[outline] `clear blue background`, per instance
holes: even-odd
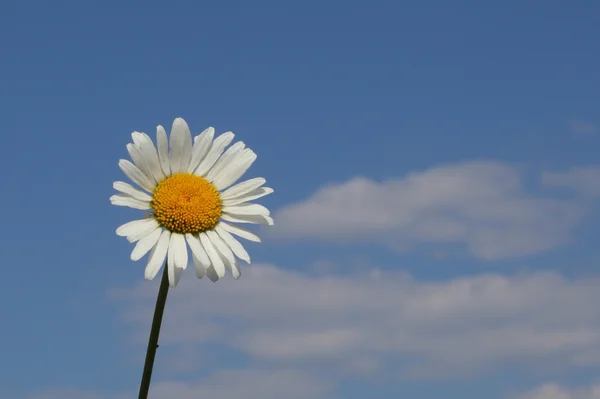
[[[145,1],[4,1],[0,3],[0,113],[2,117],[0,169],[2,173],[0,252],[2,256],[2,288],[0,292],[0,387],[12,398],[52,386],[75,386],[100,392],[116,392],[137,387],[140,368],[123,360],[124,328],[116,317],[118,311],[104,300],[108,288],[140,281],[142,266],[129,261],[130,245],[113,233],[116,226],[131,218],[133,211],[110,207],[111,182],[123,178],[116,162],[126,156],[125,145],[134,129],[154,134],[157,123],[169,126],[174,117],[183,116],[196,133],[208,126],[237,132],[260,156],[251,173],[267,177],[278,193],[264,202],[273,209],[306,197],[324,184],[360,175],[378,179],[396,177],[428,166],[474,158],[493,158],[547,169],[599,162],[599,136],[572,135],[568,123],[579,118],[598,122],[600,101],[600,4],[596,1],[354,1]],[[415,397],[476,398],[502,386],[502,376],[487,379],[380,387],[353,382],[340,389],[345,398],[364,397],[365,392],[383,398],[409,393]],[[301,267],[308,259],[305,247],[272,245],[257,248],[253,259]],[[540,258],[539,266],[558,266],[564,258],[585,260],[593,251],[592,241],[583,237],[572,248]],[[475,261],[442,271],[417,260],[408,270],[424,280],[479,270]],[[394,264],[394,254],[371,254],[383,264]],[[315,246],[316,258],[327,249]]]

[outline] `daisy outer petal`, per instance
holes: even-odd
[[[216,232],[212,231],[207,231],[206,234],[210,240],[213,245],[228,263],[235,263],[235,257],[232,251],[229,247],[220,237]]]
[[[142,152],[138,145],[130,143],[126,145],[126,147],[128,152],[134,164],[149,180],[153,182],[154,180],[149,170]],[[133,132],[136,133],[138,132]]]
[[[212,182],[217,174],[225,168],[227,168],[229,164],[237,159],[238,154],[240,154],[245,147],[244,142],[240,141],[235,143],[225,151],[206,175],[206,179],[210,182]]]
[[[178,238],[172,238],[175,236],[184,237],[181,235],[176,233],[172,233],[171,238],[169,244],[167,256],[168,275],[169,283],[171,287],[176,287],[179,281],[180,273],[183,268],[179,267],[181,260],[182,255],[178,253],[180,249],[179,247],[180,243]],[[186,253],[186,259],[187,257],[187,251]],[[184,246],[185,248],[185,241]]]
[[[220,225],[223,223],[221,222],[216,226],[215,231],[223,240],[229,247],[232,251],[238,258],[243,260],[249,264],[252,262],[249,255],[241,243]]]
[[[170,155],[171,171],[173,174],[186,171],[191,159],[192,141],[190,130],[184,119],[180,118],[176,118],[172,125],[169,146],[170,144]]]
[[[210,281],[215,282],[219,280],[219,276],[215,269],[213,265],[211,263],[211,266],[206,270],[206,274]]]
[[[132,140],[135,145],[139,147],[141,142],[141,135],[143,135],[139,132],[135,131],[131,133]]]
[[[176,267],[172,267],[174,268],[169,268],[169,278],[170,284],[173,288],[177,286],[180,280],[183,269]]]
[[[266,215],[234,215],[226,213],[221,214],[221,219],[229,222],[238,223],[264,224],[270,225],[274,225],[274,221],[270,216]]]
[[[208,127],[210,128],[205,129],[201,134],[195,137],[192,152],[190,163],[187,169],[187,173],[193,173],[194,171],[205,157],[209,151],[211,147],[213,141],[215,130],[213,127]]]
[[[195,270],[197,278],[202,279],[205,274],[205,270],[204,266],[199,260],[194,253],[192,253],[192,257],[195,268]]]
[[[227,200],[223,200],[223,206],[231,206],[251,201],[265,196],[274,192],[273,188],[265,187],[260,187],[242,196],[235,198]]]
[[[219,278],[223,277],[225,274],[225,266],[219,255],[217,251],[208,237],[205,233],[200,233],[199,236],[201,243],[210,259],[215,271]],[[208,274],[209,269],[206,273]]]
[[[163,180],[166,176],[163,172],[158,156],[157,151],[151,139],[147,134],[143,133],[139,133],[138,139],[140,151],[142,152],[144,158],[149,171],[151,175],[157,183]]]
[[[270,211],[265,207],[263,205],[251,203],[245,203],[232,206],[223,206],[223,212],[233,215],[245,216],[250,215],[250,216],[257,215],[270,215]]]
[[[129,161],[124,159],[121,159],[118,164],[121,169],[129,179],[148,192],[152,192],[154,185],[146,175],[142,173],[142,171]]]
[[[135,199],[146,202],[150,202],[153,198],[151,196],[125,182],[117,181],[112,184],[114,189]]]
[[[216,162],[223,152],[226,146],[229,145],[235,136],[232,132],[226,132],[216,138],[213,142],[211,147],[206,156],[199,165],[194,172],[197,176],[204,176]]]
[[[239,279],[239,274],[236,272],[240,269],[238,267],[236,271],[236,262],[234,257],[233,260],[231,260],[227,259],[223,254],[219,252],[219,255],[224,264],[226,268],[227,271],[228,269],[231,273],[233,277],[237,275]]]
[[[228,168],[222,170],[215,178],[213,183],[216,188],[220,191],[225,189],[240,179],[243,174],[247,171],[252,164],[257,159],[257,155],[252,151],[246,148],[241,155],[237,157],[236,161],[230,164]]]
[[[234,261],[235,262],[231,263],[231,270],[233,278],[237,280],[238,279],[239,279],[241,275],[241,271],[240,267],[238,263]]]
[[[140,227],[137,231],[132,234],[127,236],[127,240],[131,243],[135,242],[143,238],[152,232],[153,232],[156,227],[160,227],[156,220],[152,218],[144,219],[151,221],[144,225],[143,224],[143,228]]]
[[[219,280],[219,276],[215,270],[215,269],[206,251],[203,246],[199,237],[197,237],[198,242],[200,245],[205,255],[206,253],[206,258],[204,259],[199,259],[199,261],[203,262],[204,272],[210,281],[215,282]]]
[[[155,247],[161,235],[162,230],[159,226],[155,230],[138,241],[131,254],[131,260],[136,261],[140,259],[153,248]]]
[[[165,130],[163,126],[158,125],[156,134],[157,138],[157,144],[158,156],[162,171],[167,176],[171,176],[170,164],[169,160],[168,141],[167,135]]]
[[[148,218],[146,219],[136,220],[126,223],[122,225],[116,229],[116,234],[123,237],[127,238],[129,242],[134,242],[146,236],[155,230],[159,225],[154,218]]]
[[[145,278],[148,280],[152,280],[156,275],[162,266],[164,262],[167,255],[170,241],[170,232],[164,228],[159,239],[149,258],[145,271]]]
[[[188,255],[185,237],[185,235],[177,233],[171,233],[171,242],[173,243],[173,247],[175,251],[174,254],[175,268],[186,269],[188,262]]]
[[[223,241],[222,246],[227,249],[224,253],[219,250],[219,255],[223,262],[227,270],[229,270],[236,281],[241,274],[239,266],[236,261],[235,257],[232,252]],[[217,240],[222,240],[214,231],[210,231],[215,235]]]
[[[239,183],[223,191],[220,195],[223,200],[227,200],[232,199],[245,195],[250,192],[260,187],[266,183],[266,179],[260,177],[247,180]]]
[[[150,204],[147,202],[141,201],[125,195],[121,195],[117,194],[119,195],[114,195],[110,197],[111,204],[118,206],[125,206],[136,209],[142,210],[146,210],[150,209]]]
[[[260,243],[261,241],[259,237],[255,234],[243,228],[225,223],[226,222],[220,222],[219,224],[222,228],[230,233],[246,239],[250,241],[256,242]]]

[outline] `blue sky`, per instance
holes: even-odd
[[[249,245],[253,260],[237,283],[230,279],[211,284],[188,273],[167,304],[165,330],[154,376],[156,398],[163,392],[185,399],[209,394],[218,399],[237,398],[241,391],[250,398],[385,398],[402,395],[423,398],[589,398],[599,386],[600,334],[597,230],[600,192],[600,57],[598,50],[600,4],[591,1],[434,2],[363,1],[147,2],[4,1],[0,6],[0,106],[5,122],[3,138],[0,249],[5,267],[0,302],[1,397],[23,399],[107,399],[135,397],[157,284],[143,280],[143,264],[129,261],[130,245],[113,231],[139,213],[109,205],[112,181],[124,179],[117,165],[134,129],[154,135],[157,124],[169,126],[175,117],[185,117],[194,133],[212,125],[220,132],[232,130],[259,155],[248,176],[264,176],[276,192],[262,202],[274,211],[276,226],[264,234],[263,245]]]

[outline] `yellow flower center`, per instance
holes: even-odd
[[[151,203],[154,217],[160,225],[170,231],[183,234],[188,233],[198,233],[213,229],[218,223],[222,210],[222,203],[217,189],[204,178],[188,173],[179,173],[167,178],[161,182],[155,187]]]

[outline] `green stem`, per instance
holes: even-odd
[[[168,263],[165,262],[164,268],[155,308],[150,335],[147,350],[138,399],[147,399],[149,390],[152,373],[156,351],[158,347],[158,342],[163,315],[169,287],[168,274]]]

